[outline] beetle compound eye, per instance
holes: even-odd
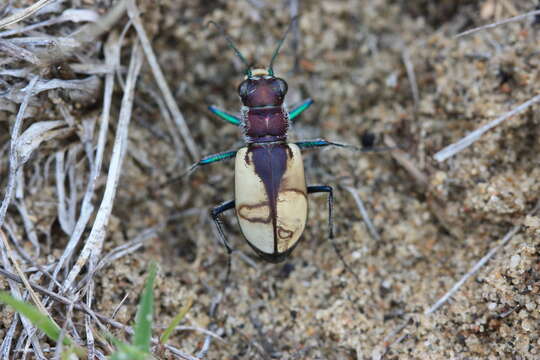
[[[248,94],[248,89],[249,85],[247,80],[241,83],[238,88],[238,92],[240,96],[241,97],[243,98],[247,96]]]
[[[276,78],[277,83],[279,87],[280,92],[283,96],[287,93],[288,89],[288,86],[285,80],[278,78]]]

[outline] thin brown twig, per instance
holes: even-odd
[[[393,158],[415,179],[421,191],[425,191],[427,196],[433,194],[430,188],[429,178],[419,167],[407,153],[399,149],[395,149],[392,153]],[[444,228],[457,239],[462,238],[463,234],[462,229],[451,225],[445,215],[443,207],[439,203],[437,197],[433,198],[428,196],[428,204],[432,213],[439,221]],[[396,143],[392,137],[387,134],[384,138],[385,144],[390,147],[396,148]]]
[[[407,170],[417,182],[423,187],[427,187],[429,182],[428,178],[412,161],[407,153],[402,150],[398,148],[396,143],[392,137],[387,134],[384,138],[385,143],[388,147],[395,148],[391,153],[395,160]]]

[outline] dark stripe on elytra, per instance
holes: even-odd
[[[264,218],[260,217],[250,217],[245,215],[244,210],[248,211],[254,209],[262,207],[266,207],[270,205],[268,201],[264,201],[253,205],[246,205],[246,204],[239,206],[238,211],[238,216],[249,222],[262,223],[270,223],[272,220],[272,215],[270,211],[268,217]]]
[[[249,146],[248,153],[252,153],[252,159],[257,176],[262,180],[265,187],[269,202],[271,219],[272,219],[274,240],[274,254],[277,250],[277,198],[282,179],[287,167],[288,156],[287,152],[290,150],[287,144],[281,144],[258,145]]]

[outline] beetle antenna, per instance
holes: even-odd
[[[276,58],[279,53],[280,49],[292,27],[297,21],[299,16],[298,15],[294,17],[293,17],[287,29],[282,37],[278,43],[277,47],[275,49],[268,68],[268,74],[271,76],[275,75],[274,74],[273,68],[273,64]]]
[[[222,26],[211,20],[207,24],[207,26],[212,25],[213,25],[219,30],[221,35],[224,36],[230,48],[234,51],[237,56],[246,66],[246,73],[249,78],[251,75],[251,71],[250,66],[246,59],[238,49],[235,45],[234,42],[231,37],[230,37]]]

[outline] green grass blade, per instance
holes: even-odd
[[[61,331],[57,324],[52,321],[47,315],[42,313],[34,306],[28,303],[16,299],[6,292],[0,292],[0,301],[12,307],[21,315],[25,317],[35,326],[46,334],[51,340],[58,341],[60,337]],[[72,351],[79,356],[85,356],[86,353],[84,349],[76,345],[67,334],[64,334],[62,342],[65,346],[70,346]]]
[[[45,333],[50,338],[57,342],[60,336],[61,330],[47,315],[43,314],[34,306],[28,303],[16,299],[6,292],[0,292],[0,301],[11,306],[19,313],[30,321],[34,325]],[[63,343],[66,345],[70,345],[72,340],[65,336]]]
[[[133,344],[140,350],[147,353],[150,353],[150,349],[152,328],[153,304],[154,301],[153,296],[153,285],[156,274],[156,265],[152,263],[149,268],[149,273],[138,307],[135,321],[134,332],[134,337]]]
[[[114,336],[110,333],[107,332],[103,334],[106,339],[115,346],[116,350],[110,357],[109,360],[117,360],[128,359],[132,360],[141,358],[143,359],[149,355],[148,353],[142,351],[138,348],[133,345],[127,344],[121,341]],[[145,356],[136,356],[136,354],[140,354]]]
[[[62,353],[60,358],[63,360],[72,360],[75,358],[71,355],[75,355],[77,359],[80,358],[86,358],[87,354],[85,349],[76,345],[72,345],[72,346],[67,347]]]
[[[193,300],[192,298],[189,298],[186,304],[181,308],[179,312],[175,317],[170,324],[162,334],[160,341],[162,344],[166,344],[170,336],[176,327],[185,316],[192,306]]]
[[[110,360],[127,360],[125,359],[134,360],[143,360],[152,359],[151,355],[144,351],[142,351],[136,346],[123,343],[119,343],[118,350],[111,354]]]

